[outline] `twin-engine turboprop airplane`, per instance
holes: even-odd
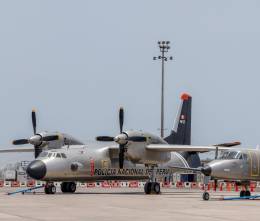
[[[97,137],[98,141],[114,142],[119,145],[110,144],[96,148],[92,146],[84,145],[74,145],[55,150],[51,150],[40,154],[38,158],[29,165],[26,172],[33,178],[39,180],[47,181],[45,188],[46,194],[52,194],[56,192],[56,189],[52,182],[55,181],[62,181],[61,188],[62,192],[75,192],[76,188],[76,181],[91,181],[116,180],[147,179],[144,189],[146,194],[155,193],[160,193],[160,185],[156,180],[156,176],[165,176],[177,171],[172,167],[189,167],[188,161],[179,153],[190,153],[191,156],[195,153],[216,150],[216,146],[210,146],[206,147],[200,146],[178,145],[170,145],[164,139],[152,134],[140,131],[123,131],[124,113],[122,107],[119,112],[119,118],[120,134],[114,137],[106,136],[101,136]],[[177,120],[178,124],[185,124],[186,115],[179,114]],[[217,147],[221,150],[229,149],[229,147],[222,147],[226,144],[222,144]],[[183,113],[183,104],[181,109],[180,113]],[[179,139],[177,129],[176,135]],[[189,139],[185,138],[185,143]]]
[[[33,110],[31,115],[32,119],[33,133],[34,135],[28,138],[15,140],[13,141],[13,145],[19,145],[30,144],[34,146],[34,147],[11,148],[5,149],[0,149],[0,153],[17,152],[34,152],[34,154],[36,159],[43,150],[54,149],[58,149],[65,145],[83,145],[84,143],[67,134],[63,133],[55,132],[41,132],[37,133],[36,115],[35,110]]]
[[[249,189],[250,181],[260,181],[260,149],[244,149],[238,148],[240,149],[234,149],[225,151],[221,154],[219,158],[208,163],[205,167],[197,168],[183,168],[175,167],[175,169],[187,170],[191,171],[200,172],[204,174],[205,176],[209,176],[214,179],[218,180],[222,180],[233,181],[240,185],[245,186],[245,191],[244,189],[240,191],[240,197],[249,197],[251,194]],[[209,199],[209,193],[204,191],[203,196],[204,201]]]

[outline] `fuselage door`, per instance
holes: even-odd
[[[259,157],[256,152],[253,151],[249,151],[249,168],[252,168],[250,169],[251,173],[251,176],[258,176],[259,174]]]

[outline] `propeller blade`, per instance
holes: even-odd
[[[128,137],[128,141],[139,142],[146,142],[146,137],[140,136],[131,136],[133,137]]]
[[[14,140],[13,143],[13,145],[19,145],[28,144],[28,139],[17,139],[19,140]]]
[[[124,111],[122,107],[121,107],[119,111],[119,120],[120,130],[120,134],[121,134],[123,130],[124,116]]]
[[[49,135],[51,136],[46,136],[42,137],[42,139],[40,140],[45,141],[52,141],[59,140],[59,136],[57,135]]]
[[[32,110],[32,119],[33,131],[35,135],[36,133],[36,115],[35,110]]]
[[[119,145],[119,168],[122,169],[124,164],[124,145]]]
[[[105,141],[109,142],[110,141],[114,141],[114,137],[106,136],[100,136],[96,137],[96,140],[99,141]]]

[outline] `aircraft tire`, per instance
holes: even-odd
[[[56,193],[56,189],[55,185],[51,184],[53,185],[49,185],[45,186],[44,190],[45,192],[45,194],[55,194]]]
[[[210,196],[208,192],[204,192],[203,195],[203,200],[208,201],[210,197]]]
[[[46,194],[50,194],[49,191],[49,187],[47,186],[46,185],[44,189],[45,193]]]
[[[62,182],[61,185],[61,190],[63,193],[67,193],[68,191],[68,187],[67,189],[68,183],[66,182]]]
[[[146,194],[151,194],[152,188],[152,183],[150,182],[146,182],[144,188],[145,195]]]
[[[68,192],[73,193],[75,193],[76,189],[76,183],[75,182],[71,182],[67,184],[67,188]]]
[[[240,192],[240,197],[242,197],[246,196],[246,191],[242,190]]]
[[[50,194],[55,194],[56,192],[56,186],[55,185],[51,185],[49,188],[50,188]]]
[[[251,196],[251,192],[248,190],[246,191],[245,192],[245,196]]]
[[[160,184],[157,182],[153,182],[152,184],[152,188],[151,188],[154,193],[159,194],[160,192]]]

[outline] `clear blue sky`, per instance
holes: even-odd
[[[0,1],[0,99],[1,103],[0,118],[0,147],[5,148],[11,146],[11,139],[27,137],[32,134],[30,111],[34,106],[37,110],[39,130],[43,130],[67,132],[82,140],[93,140],[96,135],[111,134],[118,133],[117,111],[120,106],[125,107],[125,129],[141,129],[159,134],[160,118],[160,63],[152,60],[153,56],[158,55],[157,40],[170,40],[172,48],[168,54],[174,56],[174,60],[166,64],[166,105],[165,109],[166,127],[169,133],[172,126],[179,102],[179,97],[182,91],[190,93],[193,97],[192,143],[203,145],[233,140],[241,140],[245,146],[255,146],[260,143],[260,75],[260,2],[255,0],[241,1],[237,0],[157,1],[148,0],[116,1],[57,1],[17,1]],[[0,158],[2,164],[12,159],[30,159],[31,155],[5,155]]]

